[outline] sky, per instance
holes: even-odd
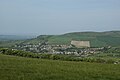
[[[22,34],[20,35],[28,34],[35,34],[39,35],[44,34],[62,34],[70,32],[77,32],[92,31],[96,31],[100,32],[103,31],[120,30],[120,0],[0,0],[0,34]]]

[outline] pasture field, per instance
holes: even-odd
[[[0,54],[0,80],[120,80],[120,64],[111,64],[97,63],[79,62],[66,61],[52,60],[42,59],[28,58],[13,56],[8,55]]]

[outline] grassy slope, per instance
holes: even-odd
[[[82,62],[78,62],[60,61],[47,60],[37,59],[27,58],[12,56],[4,55],[0,54],[0,80],[120,80],[120,65],[108,64],[89,63]]]
[[[0,47],[5,47],[13,45],[16,43],[20,44],[19,43],[21,42],[22,43],[32,43],[37,44],[41,42],[48,41],[49,44],[67,44],[69,45],[72,39],[73,40],[85,40],[90,41],[92,47],[96,47],[111,46],[119,46],[120,48],[120,31],[111,31],[107,32],[79,32],[69,33],[61,35],[43,35],[39,36],[36,38],[31,39],[23,41],[22,40],[20,41],[9,41],[3,42],[5,41],[0,41]]]
[[[54,36],[52,37],[48,40],[50,44],[51,43],[57,43],[66,44],[70,44],[70,41],[73,40],[87,40],[91,42],[91,46],[96,47],[107,46],[111,45],[109,46],[119,46],[120,44],[120,32],[116,32],[118,31],[114,32],[100,32],[102,33],[98,32],[80,32],[70,33],[58,36]]]
[[[108,32],[79,32],[69,33],[61,35],[55,35],[49,36],[51,35],[47,36],[49,35],[42,36],[44,35],[38,37],[38,38],[30,40],[27,42],[35,43],[39,42],[45,39],[46,40],[48,40],[48,43],[51,44],[70,44],[70,41],[73,40],[85,40],[90,41],[92,47],[96,47],[111,46],[120,46],[120,31],[112,31]]]

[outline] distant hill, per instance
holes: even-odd
[[[72,39],[73,40],[81,40],[90,41],[91,47],[96,47],[111,46],[120,46],[120,31],[109,31],[105,32],[76,32],[68,33],[60,35],[41,35],[36,38],[27,40],[22,43],[32,43],[37,44],[41,42],[48,42],[50,44],[64,44],[69,45]]]
[[[25,41],[25,40],[35,38],[35,36],[31,36],[21,35],[0,35],[0,47],[10,47],[16,45],[14,44],[19,44]]]
[[[25,35],[27,36],[23,35],[0,35],[0,40],[23,40],[28,39],[35,38],[35,36],[31,36],[27,35],[29,36]]]

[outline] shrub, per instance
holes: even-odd
[[[116,62],[112,59],[109,59],[105,62],[108,63],[113,63]]]
[[[29,52],[19,50],[15,50],[4,48],[0,48],[0,53],[8,55],[12,55],[26,57],[35,58],[48,59],[57,60],[70,61],[78,61],[91,62],[104,63],[114,63],[115,61],[111,59],[106,60],[101,58],[79,58],[72,55],[68,55],[58,54],[44,54],[46,53],[40,54]]]

